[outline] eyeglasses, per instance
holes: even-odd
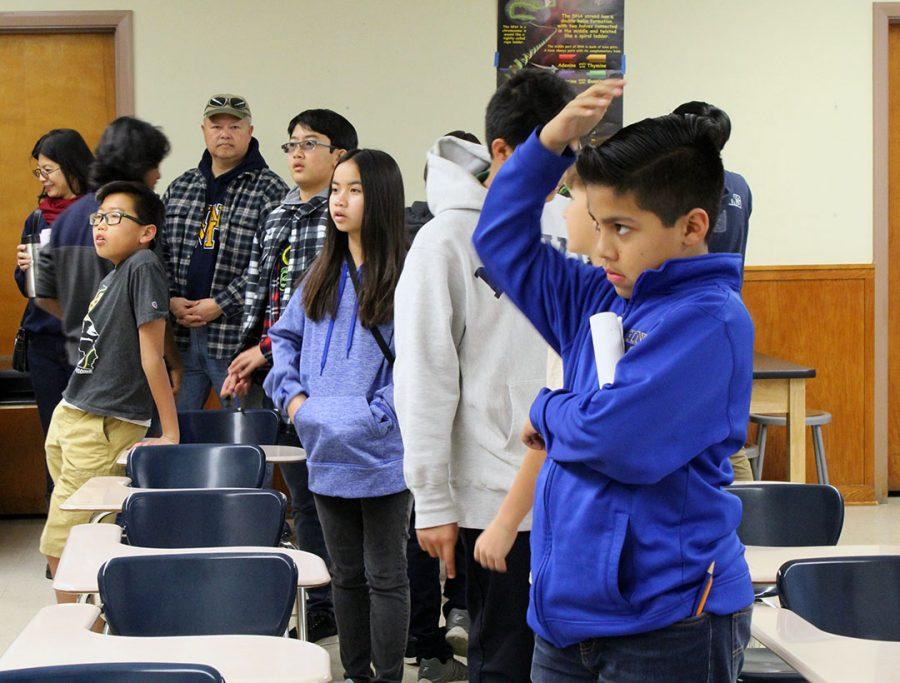
[[[212,97],[208,102],[207,107],[220,107],[229,106],[241,110],[247,108],[247,102],[242,98]]]
[[[305,139],[298,141],[290,141],[281,145],[281,149],[286,153],[291,153],[299,148],[305,152],[310,152],[314,150],[319,146],[326,147],[332,152],[337,149],[337,146],[321,142],[314,139]]]
[[[99,226],[104,220],[111,227],[120,224],[123,218],[128,218],[140,225],[144,225],[139,218],[121,211],[113,211],[106,213],[97,212],[90,214],[89,219],[90,224],[95,227]]]
[[[32,174],[35,178],[42,179],[49,179],[49,176],[56,172],[62,169],[58,167],[50,170],[46,170],[41,168],[36,168],[32,170]]]

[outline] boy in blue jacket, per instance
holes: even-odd
[[[749,634],[752,588],[743,548],[736,534],[742,512],[739,500],[723,489],[734,477],[728,458],[744,443],[752,379],[753,326],[740,297],[741,256],[707,253],[710,218],[717,215],[723,180],[722,164],[708,120],[671,115],[629,125],[599,147],[587,147],[579,154],[576,169],[587,190],[589,212],[597,231],[595,267],[569,259],[541,244],[539,219],[544,200],[576,157],[570,149],[599,122],[613,98],[621,94],[625,82],[610,80],[591,86],[517,150],[491,185],[473,241],[490,275],[564,359],[564,389],[541,391],[532,406],[522,439],[535,449],[546,445],[547,457],[536,484],[532,537],[532,586],[528,620],[537,635],[532,673],[533,681],[733,681],[738,676]],[[623,318],[626,352],[617,365],[614,382],[598,388],[589,322],[591,314],[611,310]],[[711,564],[715,566],[708,600],[703,597]]]

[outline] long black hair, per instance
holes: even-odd
[[[116,119],[107,126],[100,139],[96,152],[96,158],[91,169],[91,184],[95,189],[111,181],[120,180],[143,182],[147,173],[158,167],[170,150],[170,143],[160,129],[135,117],[124,116]]]
[[[393,318],[393,305],[394,293],[402,268],[407,248],[407,233],[405,223],[403,179],[398,165],[390,155],[382,151],[370,149],[356,149],[344,155],[338,165],[352,161],[358,166],[363,190],[364,205],[361,232],[361,241],[365,259],[365,272],[361,280],[358,297],[359,319],[364,326],[389,323]],[[335,316],[337,309],[340,276],[348,249],[348,235],[340,231],[329,214],[324,245],[304,280],[303,301],[307,316],[314,321],[321,321],[326,315]]]
[[[76,195],[82,195],[88,190],[90,165],[94,161],[94,157],[88,146],[79,132],[72,129],[62,128],[50,130],[39,138],[32,149],[31,155],[36,161],[41,154],[58,164],[72,193]]]

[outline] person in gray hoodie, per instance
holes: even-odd
[[[420,230],[408,256],[395,296],[396,346],[395,397],[404,443],[404,475],[415,500],[417,535],[422,548],[445,562],[448,577],[456,575],[453,549],[460,534],[466,549],[467,605],[471,619],[468,652],[469,681],[520,681],[529,679],[534,638],[527,624],[530,516],[523,521],[508,557],[506,574],[487,571],[473,560],[475,541],[492,520],[509,489],[526,451],[518,439],[532,401],[544,383],[548,347],[532,326],[492,282],[470,242],[491,180],[516,148],[538,127],[553,118],[574,95],[565,82],[548,73],[523,69],[495,92],[485,113],[488,148],[452,137],[439,138],[429,154],[426,196],[434,218]]]
[[[337,165],[332,177],[325,245],[279,320],[269,330],[274,364],[263,385],[279,411],[289,416],[307,452],[309,482],[332,563],[332,595],[345,677],[358,681],[401,681],[410,605],[405,549],[412,500],[404,481],[402,468],[403,446],[393,404],[393,297],[406,252],[402,177],[396,162],[384,152],[363,149],[348,152]]]

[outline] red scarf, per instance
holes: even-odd
[[[43,197],[38,204],[44,219],[48,224],[52,224],[59,215],[72,204],[78,200],[80,196],[68,199],[66,198],[59,198]]]

